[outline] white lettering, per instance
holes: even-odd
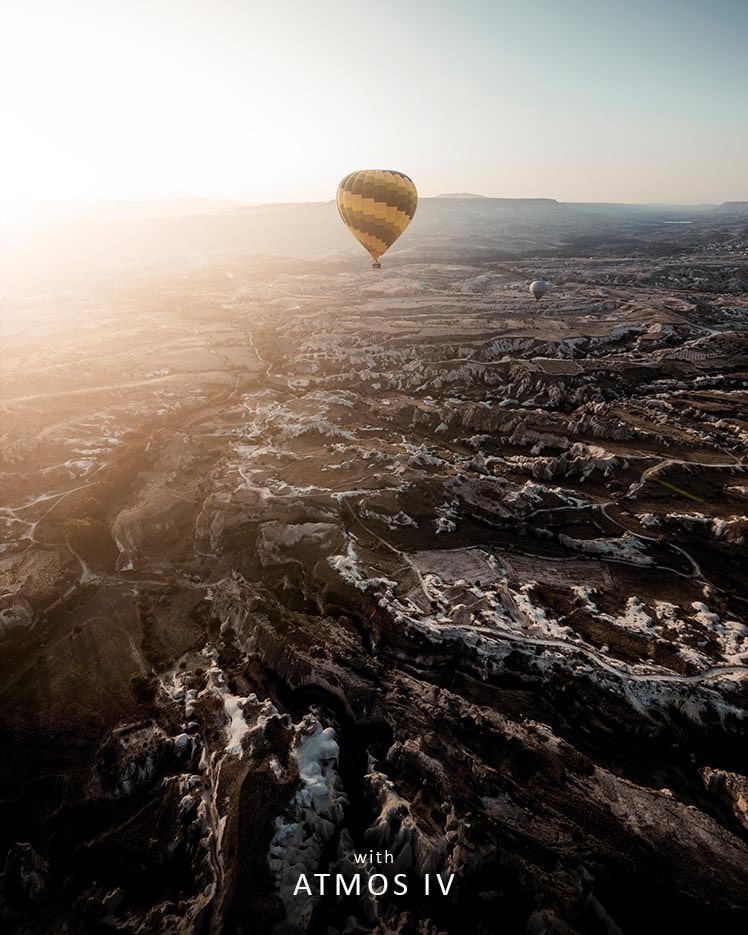
[[[314,875],[320,882],[319,891],[319,895],[324,895],[325,891],[325,879],[331,876],[331,873],[319,873]]]
[[[345,878],[340,875],[337,875],[336,886],[336,895],[341,895],[341,890],[344,895],[350,895],[355,891],[355,895],[360,895],[360,876],[357,874],[351,879],[349,887],[346,884]]]
[[[355,853],[352,855],[352,859],[355,864],[363,865],[367,863],[372,864],[394,864],[394,855],[388,851],[379,852],[369,851],[371,852]]]
[[[439,874],[437,874],[437,879],[443,894],[447,895],[449,892],[454,879],[454,874],[449,874],[449,880],[445,889],[445,886]]]
[[[379,896],[386,892],[388,887],[388,879],[382,874],[373,874],[369,879],[368,884],[368,888],[371,895],[375,896]],[[378,892],[374,887],[374,882],[377,878],[381,880],[383,884],[382,888]]]
[[[308,883],[305,874],[301,874],[298,879],[294,891],[293,896],[297,895],[302,887],[303,887],[307,895],[311,896],[312,894],[311,888]]]

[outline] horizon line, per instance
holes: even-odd
[[[251,208],[273,206],[320,205],[334,203],[336,198],[300,200],[246,200],[240,196],[200,194],[165,194],[163,195],[75,197],[50,197],[15,199],[0,199],[0,205],[17,206],[89,206],[113,204],[128,205],[141,205],[167,203],[177,203],[181,201],[220,202],[242,208]],[[419,200],[451,199],[456,200],[464,199],[514,201],[541,201],[559,204],[580,205],[599,205],[665,207],[716,207],[729,204],[748,204],[748,196],[717,201],[627,201],[605,200],[566,200],[547,195],[511,195],[485,194],[477,192],[441,192],[437,194],[419,194]]]

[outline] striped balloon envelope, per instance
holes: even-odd
[[[336,198],[338,210],[342,220],[351,233],[371,255],[374,268],[380,268],[379,259],[407,228],[415,214],[418,198],[417,191],[411,179],[401,172],[389,170],[359,170],[349,174],[339,184]]]

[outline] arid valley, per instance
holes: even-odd
[[[748,902],[748,204],[673,210],[456,197],[424,200],[418,222],[376,272],[337,228],[334,205],[281,206],[92,221],[39,278],[31,251],[8,258],[0,397],[3,496],[0,514],[0,929],[22,933],[426,934],[746,932]],[[353,874],[352,852],[388,851],[407,878],[456,874],[450,895],[316,897],[292,894],[299,872]],[[552,288],[537,304],[527,286],[540,275]],[[52,224],[45,235],[48,252],[62,229]]]

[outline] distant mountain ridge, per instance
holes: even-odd
[[[173,202],[99,204],[100,212],[82,204],[80,214],[57,211],[18,242],[4,244],[6,273],[34,278],[39,253],[49,256],[48,263],[66,277],[74,276],[75,267],[101,272],[141,255],[149,257],[154,265],[165,262],[201,264],[221,255],[233,264],[259,258],[305,263],[321,261],[366,269],[366,256],[343,226],[334,201],[248,205],[212,200],[184,199]],[[492,261],[560,253],[569,256],[593,256],[605,251],[609,254],[666,256],[687,251],[722,227],[740,243],[748,216],[748,201],[727,202],[721,205],[645,205],[560,202],[551,198],[497,198],[467,194],[420,198],[414,221],[385,257],[385,267],[405,262]],[[64,239],[66,251],[58,250]]]
[[[731,215],[743,218],[748,217],[748,201],[727,201],[729,202],[724,202],[714,210],[721,215]]]

